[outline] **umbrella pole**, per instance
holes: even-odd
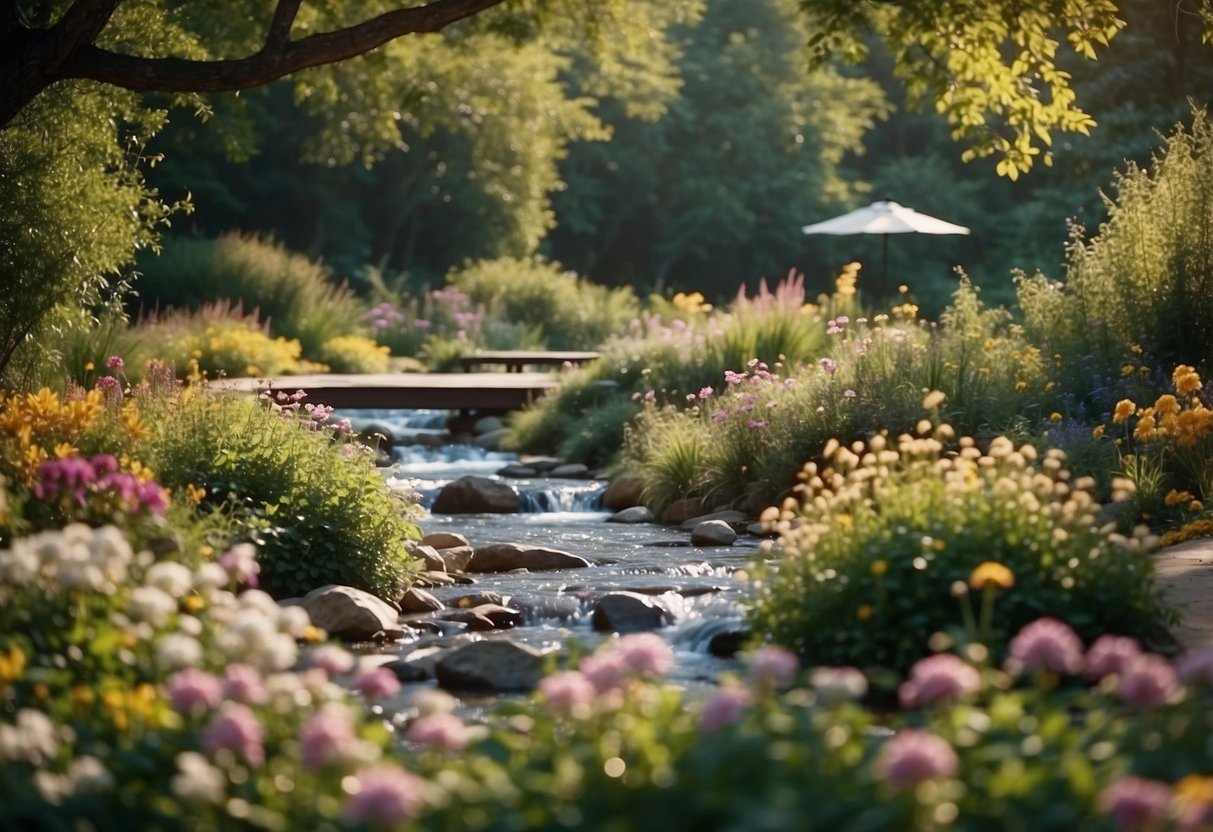
[[[882,234],[882,273],[880,287],[880,300],[884,300],[887,295],[888,284],[887,275],[888,260],[889,234]]]

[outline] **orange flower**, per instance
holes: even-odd
[[[982,590],[991,586],[1001,589],[1008,589],[1014,586],[1014,576],[1011,570],[1000,562],[986,561],[977,566],[972,572],[969,579],[969,586],[974,590]]]
[[[1179,365],[1173,373],[1172,380],[1178,394],[1182,396],[1186,396],[1194,393],[1201,389],[1202,383],[1199,375],[1192,366],[1185,365]]]
[[[1135,403],[1128,399],[1122,399],[1116,406],[1113,418],[1114,423],[1122,423],[1135,413],[1137,409]]]

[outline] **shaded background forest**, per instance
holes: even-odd
[[[603,85],[604,59],[539,35],[523,43],[463,31],[419,45],[399,93],[405,139],[367,158],[356,136],[376,126],[342,120],[349,89],[323,90],[310,102],[282,82],[222,100],[209,122],[176,117],[152,147],[167,159],[148,178],[169,200],[191,193],[195,211],[176,220],[171,234],[211,237],[230,230],[258,233],[322,261],[356,288],[373,276],[402,291],[440,285],[448,271],[476,258],[541,255],[607,286],[628,285],[643,291],[699,291],[717,300],[796,267],[806,274],[810,293],[825,290],[844,263],[859,259],[875,275],[881,246],[877,237],[804,237],[799,228],[878,198],[892,199],[973,229],[970,238],[896,238],[891,245],[890,281],[909,285],[926,312],[938,310],[954,288],[957,264],[984,289],[987,302],[1010,301],[1013,269],[1059,274],[1071,219],[1093,232],[1104,217],[1101,195],[1126,160],[1147,161],[1168,127],[1189,117],[1190,101],[1208,102],[1213,91],[1213,67],[1200,50],[1200,22],[1175,15],[1169,4],[1130,0],[1121,7],[1128,26],[1094,62],[1063,58],[1082,103],[1100,122],[1090,138],[1067,133],[1056,141],[1055,162],[1013,182],[996,176],[988,159],[964,164],[942,118],[907,107],[887,56],[874,44],[865,64],[807,72],[805,23],[791,0],[710,1],[701,19],[674,25],[673,75],[658,67],[630,67],[637,83]]]

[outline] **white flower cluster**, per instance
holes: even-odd
[[[79,590],[110,593],[126,579],[135,557],[130,545],[119,529],[110,526],[94,529],[82,524],[72,524],[59,531],[49,531],[14,541],[10,549],[0,550],[0,583],[16,587],[23,587],[38,584],[49,590],[75,591]]]

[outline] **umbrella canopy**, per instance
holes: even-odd
[[[875,234],[884,236],[882,283],[887,275],[888,234],[915,233],[942,235],[966,235],[971,232],[969,228],[948,222],[913,210],[891,201],[877,201],[868,206],[828,220],[805,226],[801,230],[806,234],[849,235],[862,234]]]

